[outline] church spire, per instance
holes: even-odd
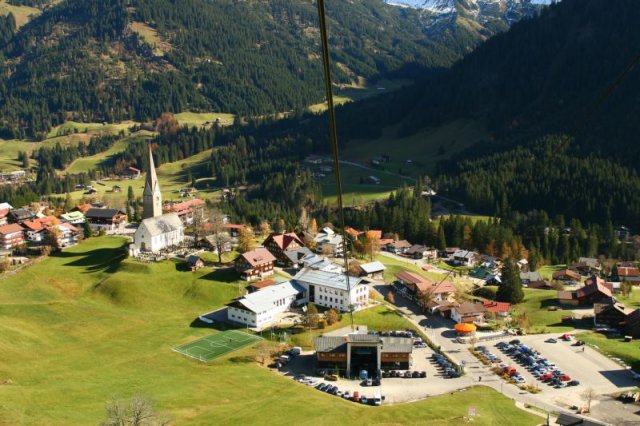
[[[162,215],[162,205],[161,194],[154,163],[151,145],[149,145],[149,160],[144,191],[143,194],[143,219]]]

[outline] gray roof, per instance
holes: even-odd
[[[303,268],[294,278],[295,281],[342,290],[348,290],[347,285],[347,281],[345,275],[341,273],[335,273],[326,271],[309,269],[310,268]],[[362,278],[349,276],[349,287],[352,289],[362,282]]]
[[[320,336],[315,339],[315,347],[317,352],[339,352],[346,351],[347,336]],[[345,346],[344,350],[339,350],[343,345]]]
[[[300,248],[293,250],[289,250],[284,252],[285,256],[290,259],[293,264],[297,263],[301,261],[305,257],[313,253],[309,248],[305,247],[300,247]]]
[[[320,270],[340,272],[342,271],[342,267],[340,265],[325,258],[312,253],[308,255],[303,259],[303,263],[308,267],[316,270]]]
[[[376,334],[350,334],[346,336],[321,336],[315,339],[315,347],[317,352],[346,352],[346,343],[376,343],[380,342],[382,344],[381,353],[411,353],[413,348],[413,339],[405,337],[381,337]]]
[[[375,262],[372,262],[360,265],[360,267],[364,272],[368,274],[378,272],[384,271],[386,268],[382,263],[378,261],[373,261]]]
[[[533,271],[535,272],[521,272],[520,275],[521,280],[527,280],[532,282],[541,281],[542,281],[542,278],[539,272]]]
[[[139,227],[144,229],[152,236],[157,236],[180,229],[183,229],[183,225],[180,219],[176,213],[167,213],[162,215],[145,219],[144,219]]]
[[[118,214],[122,213],[119,209],[99,208],[91,208],[85,213],[85,217],[90,218],[112,218]]]
[[[248,294],[237,301],[247,309],[253,312],[258,313],[266,311],[274,307],[274,302],[278,300],[304,292],[304,289],[298,285],[290,281],[288,281],[283,283],[266,287],[258,291]]]
[[[190,264],[195,264],[200,260],[202,260],[199,256],[195,255],[190,255],[185,258],[186,262]]]

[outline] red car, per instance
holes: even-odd
[[[560,380],[564,382],[566,382],[571,381],[571,380],[570,376],[566,375],[563,375],[559,377]]]
[[[553,374],[549,373],[548,373],[541,375],[539,378],[539,380],[544,381],[546,380],[554,377]]]

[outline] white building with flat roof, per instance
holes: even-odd
[[[227,304],[227,317],[229,321],[243,324],[249,327],[256,328],[263,328],[269,326],[276,318],[278,314],[289,311],[292,306],[296,306],[302,304],[306,301],[304,289],[295,283],[288,281],[286,282],[266,287]]]
[[[350,311],[349,306],[355,311],[362,309],[369,301],[369,287],[363,281],[361,277],[355,277],[349,276],[348,281],[345,274],[319,270],[304,268],[294,277],[294,281],[305,289],[306,297],[310,303],[344,312]]]

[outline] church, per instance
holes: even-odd
[[[155,169],[151,147],[149,147],[149,164],[143,195],[143,220],[134,235],[133,253],[146,252],[156,253],[168,248],[180,245],[184,240],[184,227],[179,217],[176,213],[170,213],[162,214],[162,197]]]

